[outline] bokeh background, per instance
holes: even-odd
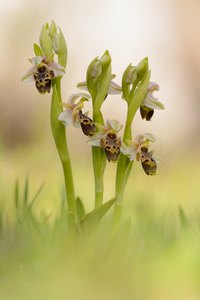
[[[143,122],[138,114],[133,125],[134,135],[144,132],[152,132],[157,138],[157,142],[154,147],[161,158],[166,169],[181,162],[183,166],[187,164],[188,160],[195,162],[198,156],[200,124],[199,112],[200,106],[199,102],[200,92],[199,81],[200,67],[199,48],[200,19],[199,21],[200,1],[179,1],[143,0],[139,1],[129,0],[122,1],[110,0],[95,1],[89,0],[83,1],[79,0],[37,1],[9,0],[0,2],[1,53],[0,58],[0,84],[1,88],[0,99],[0,136],[1,154],[0,158],[1,168],[1,180],[10,180],[22,176],[35,174],[38,180],[46,180],[49,174],[55,179],[59,177],[60,170],[51,136],[49,122],[49,114],[50,100],[49,94],[41,97],[32,84],[21,84],[21,75],[31,66],[27,59],[34,56],[32,48],[33,43],[37,42],[42,24],[54,20],[62,28],[68,44],[68,65],[66,74],[63,80],[63,100],[67,99],[71,94],[78,91],[76,84],[85,79],[85,75],[88,64],[94,57],[100,56],[107,48],[112,56],[113,71],[117,76],[115,81],[120,84],[123,71],[130,62],[136,64],[147,55],[152,72],[151,80],[160,84],[160,90],[157,94],[158,99],[165,104],[165,111],[156,111],[153,120],[149,122]],[[71,152],[74,160],[83,164],[90,156],[90,150],[80,132],[71,127],[68,131]],[[105,103],[103,107],[105,118],[115,118],[124,123],[126,106],[123,100],[110,97]],[[191,179],[191,170],[184,169]]]
[[[116,81],[119,85],[124,70],[131,61],[135,65],[147,55],[152,72],[151,80],[159,83],[160,89],[156,96],[165,106],[165,111],[156,111],[151,122],[142,121],[138,113],[133,124],[134,135],[145,132],[152,132],[158,140],[153,146],[157,154],[162,160],[157,176],[150,178],[146,176],[138,164],[131,175],[126,194],[125,208],[131,216],[134,201],[149,201],[154,203],[155,207],[166,206],[172,211],[176,211],[179,204],[188,212],[199,212],[200,197],[198,187],[199,182],[200,116],[200,0],[139,0],[68,0],[44,1],[7,0],[0,2],[0,169],[0,190],[1,200],[7,208],[8,214],[13,201],[14,185],[17,178],[22,182],[28,175],[32,194],[43,181],[45,183],[41,198],[37,207],[38,211],[45,209],[51,213],[59,204],[59,197],[63,184],[62,171],[52,139],[49,120],[50,95],[41,96],[32,84],[21,84],[21,77],[30,66],[28,59],[34,56],[32,45],[38,41],[41,26],[53,19],[62,30],[66,38],[68,49],[68,64],[66,74],[62,81],[63,102],[73,93],[78,92],[75,84],[84,80],[88,64],[95,56],[101,56],[107,48],[112,56],[112,70],[117,75]],[[86,138],[76,128],[69,128],[67,132],[76,186],[79,194],[84,200],[88,209],[93,208],[93,194],[90,190],[93,186],[91,152],[86,143]],[[123,123],[125,119],[126,106],[122,99],[115,96],[107,99],[103,106],[104,118],[118,119]],[[109,164],[106,170],[105,185],[105,200],[114,195],[115,164]],[[184,298],[184,287],[181,299],[198,299],[197,293],[193,291],[193,282],[191,281]],[[157,296],[156,283],[154,299],[168,299],[160,286]],[[191,257],[195,246],[185,254]],[[175,261],[180,249],[173,253]],[[170,269],[165,277],[170,280]],[[184,276],[185,284],[191,278]],[[159,282],[159,271],[155,279]],[[191,264],[188,259],[188,269]],[[137,199],[133,195],[139,195]]]

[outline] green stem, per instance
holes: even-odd
[[[74,220],[75,222],[77,218],[75,196],[73,178],[72,172],[71,163],[68,150],[65,128],[62,123],[58,121],[58,117],[59,115],[62,111],[62,107],[61,103],[62,103],[61,93],[60,78],[59,78],[55,80],[55,85],[54,83],[53,90],[51,108],[51,126],[52,132],[56,146],[62,165],[64,173],[65,186],[68,205],[68,212],[73,216]]]
[[[92,147],[93,168],[94,172],[95,188],[95,209],[103,204],[103,201],[104,185],[103,178],[104,172],[106,164],[106,158],[103,149],[102,149],[99,147]],[[103,124],[103,118],[101,113],[97,113],[99,114],[93,114],[93,120],[98,123],[101,124]]]
[[[103,177],[102,166],[100,162],[102,161],[102,149],[96,147],[92,147],[93,163],[94,172],[95,186],[95,209],[103,204],[103,198],[104,186]]]
[[[119,158],[117,168],[115,188],[116,196],[116,201],[114,219],[114,224],[115,230],[119,226],[121,218],[121,210],[122,204],[125,188],[132,168],[133,162],[130,162],[128,158],[121,154]],[[150,78],[150,71],[148,71],[146,75],[140,83],[136,89],[136,83],[133,87],[129,95],[127,100],[128,106],[126,123],[124,132],[123,141],[130,140],[132,139],[132,132],[131,127],[133,119],[143,100],[145,96],[149,82]]]

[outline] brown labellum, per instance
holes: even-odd
[[[102,139],[101,142],[101,147],[104,148],[105,153],[107,158],[109,162],[112,161],[114,162],[117,161],[118,158],[120,153],[121,141],[119,138],[117,138],[116,134],[110,133],[108,133],[106,137],[107,138]]]
[[[157,168],[157,164],[154,158],[152,158],[152,152],[142,152],[141,157],[141,162],[143,169],[147,175],[155,175],[156,173]]]
[[[145,106],[141,106],[140,109],[140,111],[142,119],[147,119],[145,120],[150,121],[154,113],[154,110],[150,108]]]
[[[96,131],[96,127],[93,121],[86,115],[81,112],[83,111],[79,111],[79,119],[80,123],[83,133],[87,136],[92,136]]]
[[[51,87],[51,81],[54,76],[54,75],[53,71],[50,71],[47,66],[43,65],[39,67],[36,73],[34,75],[35,83],[36,87],[41,94],[45,94],[46,92],[50,93]]]

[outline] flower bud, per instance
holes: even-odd
[[[137,68],[133,66],[129,65],[127,69],[126,70],[124,75],[125,75],[124,79],[128,85],[130,85],[134,83],[136,81],[137,77]]]
[[[106,71],[109,66],[111,63],[111,58],[109,53],[107,49],[105,52],[99,60],[102,64],[102,70],[105,71]]]
[[[91,71],[91,75],[92,79],[96,80],[97,79],[101,76],[102,72],[102,64],[101,62],[97,60],[97,62],[96,60],[92,66]]]
[[[146,74],[148,70],[149,66],[148,62],[148,58],[147,57],[145,58],[141,61],[139,63],[137,66],[137,76],[139,80],[142,80]]]

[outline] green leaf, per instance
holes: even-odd
[[[42,183],[38,190],[32,199],[29,205],[30,210],[31,209],[36,200],[44,186],[44,183]]]
[[[25,182],[24,191],[23,203],[24,207],[26,207],[28,202],[28,198],[29,186],[28,177],[27,177]]]
[[[38,44],[34,43],[33,48],[34,48],[34,52],[36,56],[42,56],[43,58],[44,54],[42,50]]]
[[[182,228],[185,228],[187,226],[188,222],[187,223],[187,218],[183,209],[179,204],[178,210],[179,208],[179,218]]]
[[[116,200],[117,199],[113,198],[100,206],[89,213],[85,215],[84,219],[81,221],[81,225],[88,228],[93,228],[93,226],[97,225],[97,224],[104,215],[105,215],[115,202]]]
[[[14,194],[15,202],[15,207],[18,211],[19,207],[19,181],[17,178],[15,185],[15,196]]]
[[[77,213],[78,221],[79,221],[84,218],[85,214],[85,209],[83,203],[80,198],[81,197],[77,197],[76,199]]]

